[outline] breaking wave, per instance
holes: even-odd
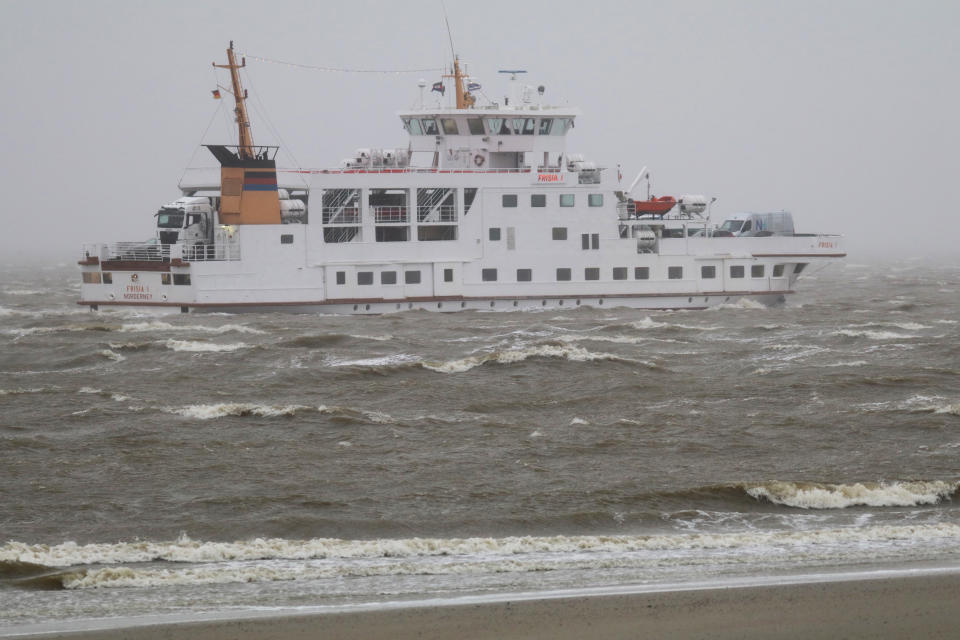
[[[804,509],[841,509],[856,506],[887,507],[901,507],[938,504],[943,501],[951,499],[960,487],[960,483],[939,481],[925,482],[908,482],[835,484],[772,482],[745,487],[746,493],[755,499],[768,501],[775,504]]]
[[[866,330],[867,329],[859,330],[844,329],[833,332],[833,335],[855,338],[866,338],[874,340],[910,339],[916,337],[908,334],[903,334],[890,331]]]
[[[170,339],[166,341],[167,348],[177,352],[192,352],[199,353],[222,352],[232,352],[249,347],[246,343],[220,344],[198,341],[190,341]]]
[[[153,321],[130,323],[124,323],[116,331],[123,332],[147,332],[170,331],[189,331],[202,332],[214,334],[222,334],[230,332],[253,334],[264,334],[267,332],[240,324],[230,324],[217,326],[193,325],[177,325],[163,321],[153,320]]]
[[[656,365],[607,353],[595,353],[578,346],[560,343],[546,343],[543,344],[489,352],[459,359],[442,362],[421,361],[420,365],[429,370],[441,373],[462,373],[488,363],[505,364],[512,364],[534,358],[563,359],[576,362],[611,361],[624,363],[641,364],[652,367]]]
[[[297,411],[309,410],[313,407],[298,405],[275,406],[249,403],[221,403],[217,404],[203,404],[189,405],[177,408],[164,408],[166,412],[194,419],[205,420],[232,416],[236,417],[253,416],[267,417],[290,416],[295,415]]]

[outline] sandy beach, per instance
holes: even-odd
[[[568,595],[541,594],[466,603],[428,604],[409,603],[308,614],[245,614],[229,618],[158,622],[139,619],[87,622],[81,630],[75,622],[70,629],[35,626],[0,630],[5,637],[154,640],[176,638],[301,640],[309,638],[350,639],[547,638],[556,640],[655,637],[686,638],[956,638],[956,609],[960,601],[960,572],[946,572],[780,584],[688,589],[653,592]]]

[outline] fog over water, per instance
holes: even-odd
[[[742,210],[791,210],[801,230],[847,234],[851,257],[953,256],[960,225],[951,207],[958,143],[956,70],[960,59],[955,43],[960,4],[940,2],[670,2],[480,2],[447,1],[447,9],[458,54],[491,98],[499,98],[507,88],[497,69],[524,68],[532,85],[545,85],[545,103],[579,106],[582,111],[569,148],[614,170],[621,163],[626,183],[645,165],[651,169],[655,194],[703,193],[717,197],[714,219]],[[332,167],[359,147],[401,147],[407,143],[396,112],[418,103],[417,80],[439,81],[440,70],[398,74],[324,72],[252,60],[253,56],[310,65],[354,69],[438,69],[451,61],[440,0],[405,2],[232,2],[228,3],[18,2],[0,2],[0,126],[2,187],[0,262],[75,257],[82,242],[134,240],[150,236],[152,212],[179,195],[176,185],[186,165],[214,165],[198,144],[232,142],[227,100],[213,101],[210,91],[228,78],[213,70],[231,39],[247,56],[255,141],[283,145],[281,166]]]

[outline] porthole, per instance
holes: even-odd
[[[359,306],[355,304],[354,306],[353,304],[353,310],[356,311],[358,310]]]
[[[370,309],[370,304],[366,304],[365,306],[365,310],[369,311]]]

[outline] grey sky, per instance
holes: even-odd
[[[960,216],[954,207],[959,137],[960,2],[659,2],[446,0],[457,51],[491,97],[507,90],[497,68],[528,68],[528,82],[546,85],[545,103],[577,105],[582,111],[570,147],[614,171],[620,162],[627,184],[644,164],[650,166],[655,194],[702,193],[718,197],[714,219],[741,210],[792,210],[802,231],[829,231],[847,234],[851,257],[932,255],[959,257]],[[216,79],[210,62],[223,62],[229,39],[249,55],[323,66],[361,68],[422,68],[449,65],[449,47],[439,0],[320,2],[57,2],[0,0],[0,123],[2,191],[0,265],[37,255],[73,259],[84,242],[144,239],[151,235],[152,213],[179,195],[176,185],[186,165],[215,165],[197,144],[234,141],[222,104],[210,98]],[[328,73],[249,61],[248,89],[257,98],[252,118],[256,142],[281,142],[302,167],[332,167],[358,147],[405,147],[405,137],[395,113],[417,102],[417,79],[438,80],[440,72],[396,75]],[[281,165],[294,165],[290,155],[281,155]]]

